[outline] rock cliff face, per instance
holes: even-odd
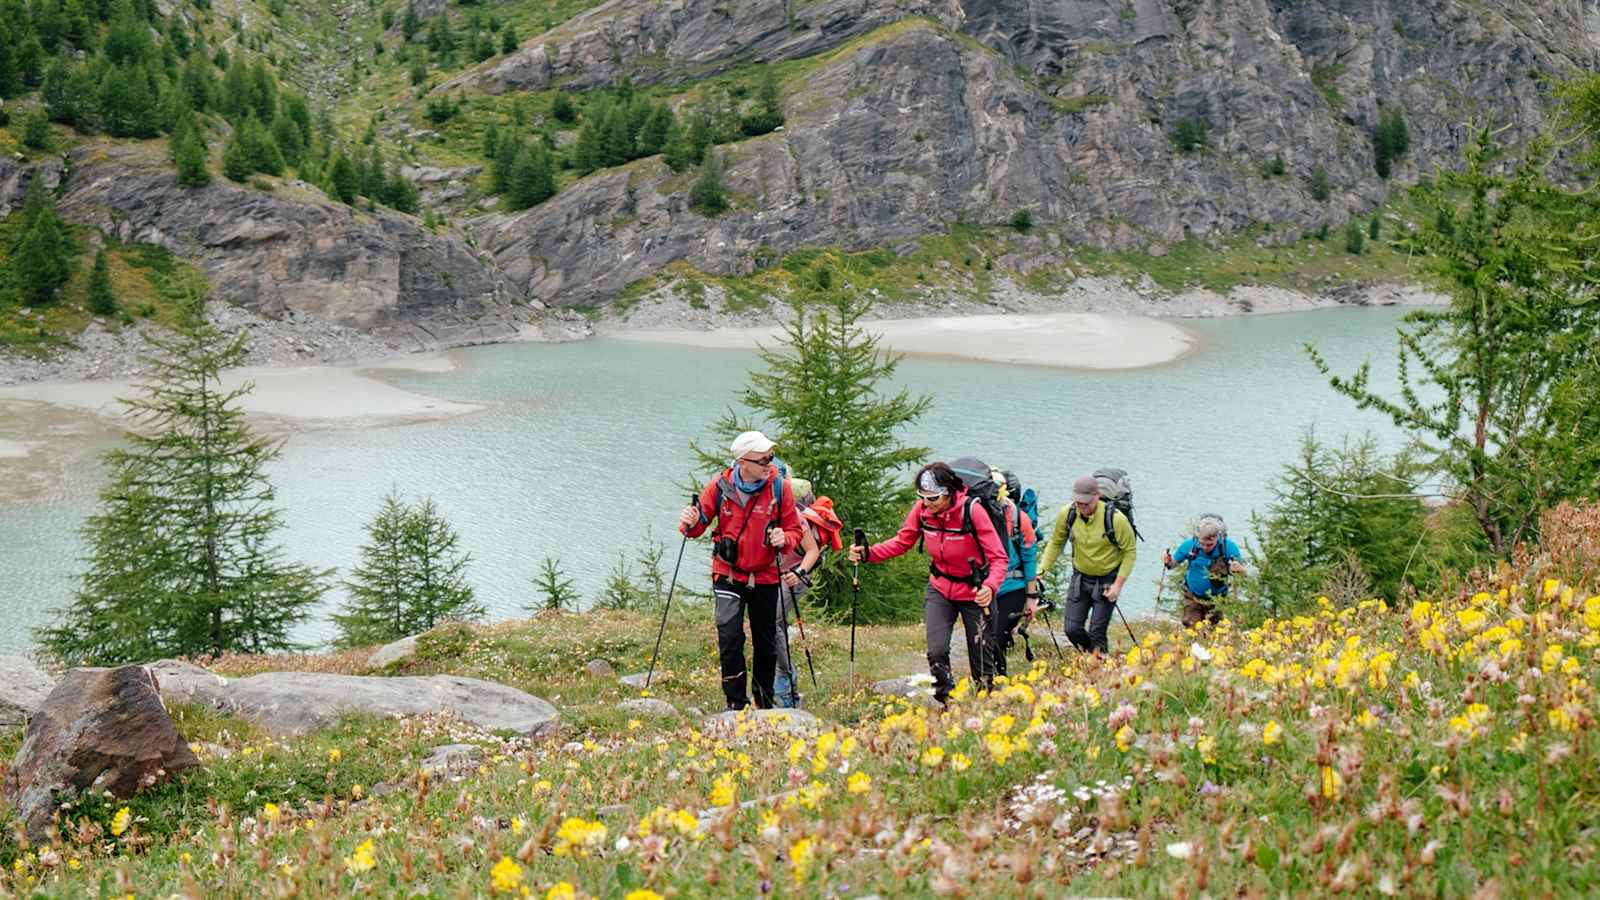
[[[670,173],[656,157],[595,173],[530,211],[478,216],[462,224],[478,251],[457,235],[432,235],[404,215],[360,213],[289,185],[271,194],[220,183],[198,190],[177,189],[168,167],[140,162],[136,150],[79,151],[65,174],[65,214],[128,239],[153,241],[203,261],[227,299],[268,314],[290,309],[424,343],[462,343],[508,337],[527,299],[568,306],[605,302],[628,284],[678,260],[718,274],[747,271],[758,255],[820,244],[863,250],[945,230],[956,221],[999,223],[1025,208],[1044,235],[1021,265],[1049,262],[1060,240],[1123,249],[1233,235],[1268,224],[1274,241],[1371,211],[1395,186],[1455,160],[1475,126],[1504,126],[1511,141],[1543,125],[1545,78],[1593,69],[1600,60],[1600,7],[1595,0],[1485,3],[1468,0],[955,0],[609,0],[502,59],[448,82],[441,90],[592,89],[629,77],[637,84],[685,84],[750,61],[807,60],[787,74],[783,131],[723,148],[734,211],[709,220],[687,208],[688,177]],[[1383,108],[1403,110],[1412,140],[1391,184],[1375,175],[1371,134]],[[1186,118],[1205,124],[1207,148],[1178,153],[1171,133]],[[21,195],[16,168],[0,165],[0,206]],[[1329,174],[1331,197],[1314,200],[1308,182],[1319,167]],[[1265,166],[1279,157],[1287,172],[1269,176]]]
[[[436,235],[421,228],[414,219],[384,211],[365,213],[321,198],[320,191],[290,184],[274,194],[218,182],[199,189],[179,187],[170,168],[141,163],[138,147],[77,152],[59,205],[64,216],[125,240],[154,243],[201,264],[210,273],[219,298],[273,317],[290,309],[325,320],[374,332],[409,346],[456,345],[506,339],[517,332],[519,291],[454,235]]]
[[[787,100],[784,132],[726,148],[735,211],[710,221],[688,210],[683,183],[653,159],[597,174],[539,207],[514,216],[484,215],[470,226],[507,275],[540,299],[555,304],[594,304],[674,259],[720,274],[748,269],[762,245],[781,252],[818,243],[861,249],[943,229],[955,221],[998,222],[1026,207],[1037,224],[1071,241],[1124,249],[1191,237],[1223,236],[1269,222],[1280,240],[1372,208],[1390,187],[1375,174],[1371,133],[1383,106],[1405,110],[1413,149],[1396,174],[1403,180],[1453,160],[1475,124],[1509,125],[1513,138],[1542,124],[1539,74],[1581,71],[1597,59],[1584,2],[1490,8],[1460,0],[1401,2],[988,0],[916,5],[855,0],[783,6],[769,1],[686,0],[643,7],[619,0],[599,8],[473,78],[487,90],[598,85],[629,71],[636,81],[681,81],[749,59],[782,59],[829,50]],[[1208,149],[1181,155],[1169,135],[1187,117],[1206,124]],[[1329,173],[1334,196],[1314,201],[1307,182],[1319,166]],[[1263,167],[1279,156],[1287,175],[1268,177]]]

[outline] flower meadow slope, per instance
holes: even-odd
[[[1266,623],[1256,629],[1191,633],[1160,627],[1105,660],[1079,656],[1043,663],[982,696],[964,682],[943,715],[903,700],[856,699],[821,708],[822,730],[800,733],[747,719],[725,733],[631,719],[581,741],[536,743],[459,731],[449,736],[486,747],[478,764],[457,774],[420,772],[404,753],[384,773],[379,759],[393,745],[421,752],[444,736],[449,723],[374,723],[285,745],[266,742],[207,762],[212,771],[251,772],[256,784],[238,803],[90,804],[52,846],[6,845],[0,893],[36,896],[402,896],[666,897],[733,896],[1061,896],[1063,892],[1147,896],[1360,894],[1452,896],[1586,895],[1600,879],[1594,859],[1600,788],[1593,741],[1600,600],[1554,580],[1525,585],[1508,573],[1484,591],[1392,609],[1379,600]]]

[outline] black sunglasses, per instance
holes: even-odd
[[[771,465],[776,456],[773,453],[757,459],[742,458],[738,461],[745,463],[749,463],[755,465],[766,466]]]

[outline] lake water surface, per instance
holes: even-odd
[[[530,582],[543,556],[557,557],[587,599],[594,597],[619,550],[633,557],[648,534],[670,540],[683,498],[677,486],[693,469],[689,440],[706,438],[709,424],[729,406],[757,357],[754,352],[595,340],[565,345],[513,344],[454,351],[455,372],[390,372],[382,377],[416,392],[487,405],[481,413],[418,425],[295,432],[271,471],[285,518],[284,544],[291,559],[346,572],[357,562],[365,525],[392,486],[409,496],[431,495],[473,556],[468,576],[494,619],[520,616],[535,597]],[[1185,322],[1202,337],[1198,351],[1177,362],[1145,369],[1105,372],[909,358],[898,371],[898,382],[935,398],[929,413],[907,433],[908,441],[932,448],[934,459],[970,455],[1017,471],[1053,514],[1076,476],[1109,463],[1132,472],[1144,545],[1126,604],[1129,614],[1150,609],[1161,549],[1180,540],[1182,526],[1203,510],[1223,513],[1235,538],[1248,537],[1249,512],[1267,504],[1269,482],[1292,457],[1306,427],[1326,441],[1371,429],[1388,450],[1399,444],[1387,421],[1332,393],[1300,348],[1310,341],[1342,372],[1371,358],[1376,387],[1392,385],[1393,332],[1403,309],[1355,309]],[[0,503],[0,654],[27,650],[32,629],[72,596],[81,550],[77,529],[92,509],[101,480],[92,445],[58,483],[34,499]],[[707,577],[707,548],[690,547],[682,577],[697,583]],[[333,634],[325,615],[305,625],[297,637],[320,642]],[[328,609],[343,602],[335,590]]]

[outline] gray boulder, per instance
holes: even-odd
[[[382,669],[394,663],[406,660],[414,656],[417,648],[418,635],[412,635],[386,645],[373,652],[366,662],[371,669]]]
[[[588,662],[585,667],[586,672],[592,677],[600,678],[605,677],[610,677],[615,675],[615,669],[608,661],[601,659],[593,659]]]
[[[435,775],[469,771],[477,766],[484,754],[483,748],[470,744],[451,744],[433,748],[429,756],[421,762],[419,768]]]
[[[132,796],[138,789],[160,783],[172,775],[199,764],[183,736],[178,733],[159,696],[153,674],[143,665],[117,668],[82,668],[69,671],[32,717],[23,743],[5,777],[4,792],[33,841],[45,840],[59,804],[85,791],[108,792],[119,799]]]
[[[640,715],[664,718],[676,718],[681,714],[671,703],[655,698],[634,698],[619,702],[617,708],[622,711]]]
[[[223,686],[217,707],[255,720],[275,736],[296,735],[335,724],[346,713],[409,716],[449,713],[482,728],[536,736],[552,731],[559,716],[555,708],[546,701],[510,687],[485,680],[445,675],[394,678],[301,672],[272,672],[229,681]]]
[[[878,695],[903,697],[930,706],[937,706],[932,686],[927,681],[927,676],[908,675],[877,681],[871,685],[871,691]]]
[[[157,679],[162,699],[172,702],[199,704],[214,707],[221,707],[229,680],[188,662],[168,659],[147,666]]]
[[[646,688],[647,677],[649,673],[633,673],[619,677],[618,680],[622,685],[641,690]]]
[[[24,656],[0,656],[0,726],[12,726],[24,724],[44,702],[54,686],[54,681]]]
[[[749,709],[737,711],[730,710],[709,716],[702,720],[702,730],[708,734],[714,734],[725,737],[738,734],[742,725],[753,731],[774,731],[802,736],[818,733],[821,729],[821,722],[814,714],[798,709]]]

